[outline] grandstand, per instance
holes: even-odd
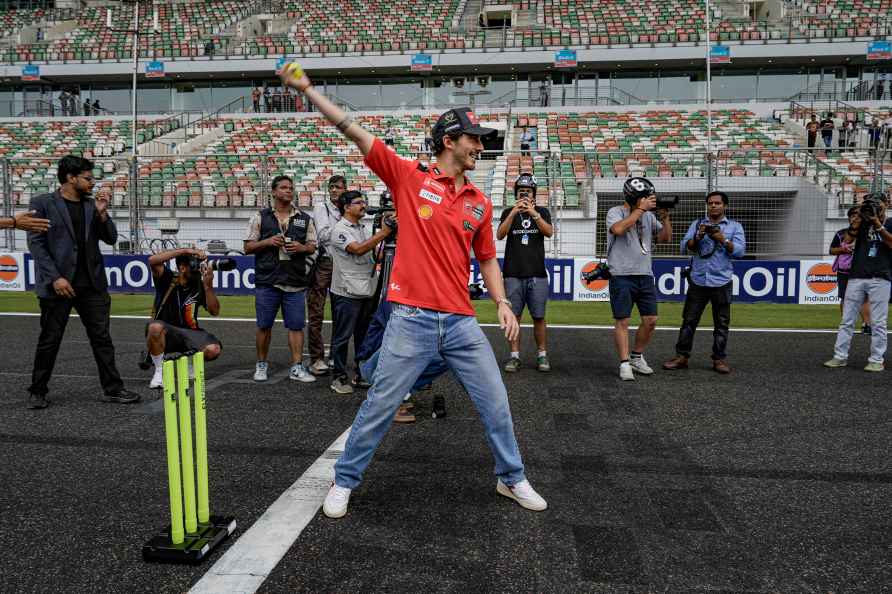
[[[772,15],[764,5],[722,0],[711,4],[712,31],[706,35],[706,5],[690,0],[584,2],[580,0],[449,0],[438,3],[341,0],[329,6],[305,0],[216,0],[207,2],[139,3],[139,57],[164,61],[163,78],[140,81],[135,147],[131,114],[132,3],[113,1],[78,6],[64,2],[36,2],[0,11],[0,57],[10,74],[30,63],[40,68],[39,80],[0,80],[0,114],[0,154],[4,175],[1,211],[27,206],[34,195],[55,188],[54,159],[70,152],[97,159],[98,192],[108,193],[123,236],[133,238],[130,221],[138,221],[142,237],[157,237],[157,219],[181,218],[180,242],[224,239],[232,250],[241,247],[241,229],[253,210],[267,203],[269,179],[280,172],[294,176],[298,201],[305,207],[325,198],[325,179],[342,172],[375,203],[385,186],[362,164],[361,154],[315,113],[282,113],[287,104],[264,99],[255,114],[250,96],[255,87],[276,92],[275,58],[301,55],[320,87],[377,135],[393,127],[397,153],[426,161],[425,128],[448,106],[474,103],[479,116],[500,131],[474,176],[498,208],[512,205],[511,182],[520,171],[534,171],[543,187],[538,200],[559,212],[559,234],[547,247],[558,255],[590,254],[604,246],[596,228],[606,208],[617,202],[623,178],[643,174],[682,198],[678,229],[698,214],[698,199],[707,187],[723,187],[747,210],[735,214],[751,224],[752,254],[822,254],[824,234],[836,227],[845,208],[870,188],[887,185],[892,172],[887,153],[872,148],[869,121],[886,122],[892,109],[892,66],[866,60],[866,44],[889,36],[891,0],[785,0]],[[859,122],[850,151],[808,150],[805,125],[810,115],[829,112],[838,120]],[[714,93],[723,103],[704,109],[706,38],[732,46],[733,63],[714,66]],[[101,116],[61,116],[60,90],[74,92],[77,102],[101,100]],[[808,227],[794,228],[778,223],[790,202],[808,214]],[[410,58],[421,51],[436,55],[429,73],[411,73]],[[557,68],[554,50],[574,48],[577,66]],[[529,152],[521,152],[520,138],[525,131],[532,139]],[[9,232],[0,241],[21,246],[22,237]],[[145,249],[130,241],[122,249]]]

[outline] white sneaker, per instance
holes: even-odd
[[[162,368],[156,367],[152,378],[149,385],[150,389],[159,389],[163,388],[163,373]]]
[[[351,493],[351,489],[343,488],[333,483],[323,503],[323,512],[327,517],[335,519],[341,518],[346,514]]]
[[[620,378],[624,381],[634,381],[635,379],[631,364],[628,362],[622,362],[620,365],[619,374]]]
[[[331,370],[324,360],[320,359],[310,364],[309,370],[312,374],[317,375],[322,375],[326,374]]]
[[[267,381],[268,377],[268,363],[265,361],[257,361],[253,378],[254,382],[263,382]]]
[[[291,367],[289,378],[292,380],[298,381],[306,383],[315,382],[316,378],[307,371],[302,364],[298,363]]]
[[[631,357],[630,364],[633,371],[645,375],[650,375],[654,373],[654,370],[648,365],[642,354],[642,357]]]
[[[532,487],[528,480],[524,480],[510,487],[503,484],[501,480],[497,480],[497,493],[514,500],[520,505],[526,509],[534,511],[542,511],[547,509],[547,503]]]

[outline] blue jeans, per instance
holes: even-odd
[[[449,367],[441,356],[430,362],[415,382],[410,391],[414,393],[419,391],[426,386],[433,383],[437,378],[449,371]],[[362,377],[373,384],[375,380],[377,368],[381,353],[380,350],[375,352],[364,361],[360,362],[360,369]]]
[[[460,381],[476,406],[484,425],[485,433],[495,460],[495,474],[505,484],[510,486],[524,480],[524,468],[515,437],[507,393],[492,348],[474,317],[446,313],[393,303],[393,311],[385,332],[373,384],[355,418],[344,451],[335,466],[335,483],[341,487],[355,489],[361,482],[363,473],[392,422],[399,405],[429,364],[441,357]]]

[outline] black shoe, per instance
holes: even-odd
[[[371,384],[363,378],[357,374],[351,381],[351,385],[355,388],[363,389],[367,389],[371,387]]]
[[[105,402],[119,403],[126,404],[140,402],[140,395],[125,389],[121,389],[120,391],[114,394],[105,394],[100,397],[100,401]]]
[[[30,393],[28,403],[28,409],[43,409],[47,407],[49,403],[47,399],[46,400],[46,395]]]

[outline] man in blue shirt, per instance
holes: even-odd
[[[713,369],[722,375],[732,371],[725,360],[730,321],[730,308],[732,297],[733,258],[742,258],[745,252],[745,239],[743,227],[737,222],[727,218],[725,214],[729,199],[727,193],[715,191],[706,196],[707,218],[695,220],[689,228],[681,243],[682,253],[692,253],[692,262],[686,299],[683,311],[683,320],[676,346],[676,357],[664,363],[663,368],[667,370],[687,369],[696,329],[707,304],[711,304],[714,324],[713,358]]]

